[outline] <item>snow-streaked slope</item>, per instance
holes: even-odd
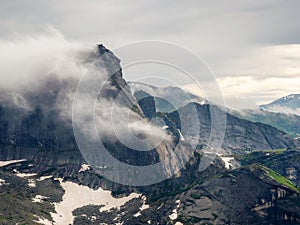
[[[65,193],[63,197],[63,201],[54,204],[55,206],[56,213],[51,213],[52,218],[55,222],[55,225],[59,225],[72,224],[74,219],[72,212],[74,210],[81,207],[92,204],[97,205],[105,205],[98,210],[105,211],[117,207],[117,208],[123,205],[131,199],[140,197],[142,195],[135,193],[131,193],[129,196],[121,198],[115,198],[111,195],[111,191],[106,191],[101,188],[94,190],[86,186],[79,185],[75,183],[67,181],[68,182],[63,182],[62,179],[59,179],[61,185],[65,191]]]

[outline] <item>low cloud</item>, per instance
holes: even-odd
[[[130,138],[134,137],[127,134],[131,133],[137,135],[151,136],[145,141],[153,147],[156,147],[167,135],[163,129],[155,126],[130,109],[115,103],[111,100],[105,99],[99,99],[96,105],[90,100],[89,90],[93,88],[100,88],[105,82],[107,85],[108,74],[105,68],[93,67],[91,64],[97,50],[96,45],[93,46],[66,40],[64,36],[56,30],[50,26],[45,32],[28,36],[19,37],[12,40],[0,40],[0,59],[2,65],[0,69],[0,98],[1,104],[12,104],[26,112],[31,110],[38,105],[44,108],[53,107],[60,112],[62,118],[70,122],[72,118],[72,105],[77,84],[86,72],[93,73],[97,78],[96,83],[92,80],[88,85],[85,93],[80,93],[78,103],[84,105],[88,101],[92,110],[96,106],[95,112],[97,120],[85,120],[92,118],[91,115],[85,115],[86,108],[81,109],[82,113],[77,118],[81,119],[79,126],[84,132],[88,132],[85,128],[86,122],[91,122],[96,124],[99,134],[109,139],[120,136]],[[112,126],[111,116],[112,112],[118,116],[113,127]],[[130,121],[125,117],[131,112]],[[115,89],[108,84],[107,88]],[[122,138],[129,143],[130,140]]]
[[[80,52],[91,50],[91,45],[90,47],[74,42],[70,42],[65,39],[63,35],[50,26],[44,33],[26,36],[21,36],[12,40],[0,40],[0,47],[1,51],[0,56],[1,63],[0,74],[1,72],[0,81],[0,85],[1,89],[12,89],[25,87],[33,84],[37,84],[51,74],[56,74],[59,78],[63,79],[71,77],[79,77],[83,75],[84,70],[79,63],[80,61]]]
[[[294,109],[289,108],[284,106],[277,106],[273,105],[275,106],[271,106],[266,109],[268,111],[281,113],[288,114],[295,114],[300,116],[300,108]]]

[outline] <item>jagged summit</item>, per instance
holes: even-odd
[[[119,62],[122,61],[114,55],[112,51],[111,51],[102,44],[98,44],[97,47],[99,55],[100,56],[101,56],[106,53],[107,54],[111,57],[112,57]]]

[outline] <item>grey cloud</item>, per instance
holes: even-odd
[[[191,36],[195,42],[197,38],[207,44],[211,38],[219,41],[228,39],[234,41],[241,39],[246,42],[275,44],[292,43],[298,42],[300,33],[299,28],[299,15],[298,11],[300,3],[296,1],[269,0],[261,2],[231,0],[227,1],[141,1],[134,0],[129,2],[119,1],[81,1],[77,0],[60,2],[54,1],[41,1],[27,0],[23,1],[1,1],[1,21],[17,21],[16,27],[26,26],[42,26],[46,24],[52,24],[68,36],[80,38],[112,38],[108,42],[119,42],[117,36],[121,35],[124,42],[136,40],[142,38],[169,38],[173,40],[180,39],[180,35]]]
[[[14,0],[8,1],[0,0],[0,36],[8,38],[12,36],[21,36],[25,33],[39,32],[50,24],[59,30],[69,39],[93,43],[101,42],[111,49],[130,42],[153,39],[173,42],[192,50],[205,60],[215,72],[218,77],[227,76],[252,76],[256,79],[263,79],[275,76],[285,77],[298,75],[285,74],[282,67],[279,73],[277,67],[281,60],[275,60],[272,65],[273,58],[262,58],[265,47],[274,46],[288,46],[300,43],[299,15],[300,1],[269,0],[261,1],[244,0],[246,1],[232,0],[208,1],[191,0],[187,1],[173,1],[169,0],[163,1],[146,1],[136,0],[125,2],[120,0],[112,1],[104,0],[100,1],[96,0],[84,1],[77,0],[69,1],[40,1],[30,0],[18,1]],[[300,63],[298,59],[292,60],[294,54],[284,56],[292,64],[284,64],[286,68]],[[257,71],[252,69],[258,65]],[[256,51],[262,53],[257,56]]]

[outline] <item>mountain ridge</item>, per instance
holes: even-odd
[[[300,94],[291,94],[286,96],[285,96],[271,102],[267,104],[262,105],[258,106],[262,109],[275,112],[280,112],[299,114],[298,110],[300,109]]]

